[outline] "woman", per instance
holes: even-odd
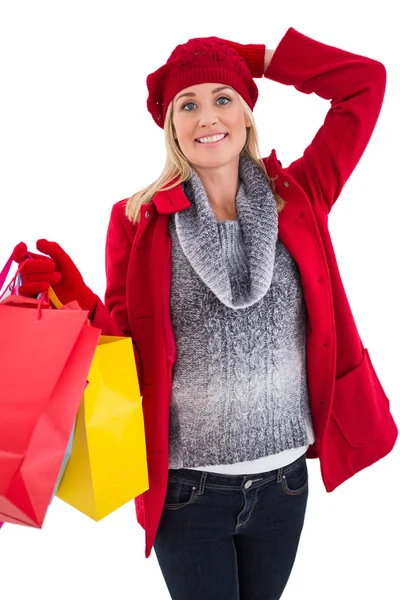
[[[390,452],[398,435],[388,401],[359,336],[342,285],[328,229],[328,214],[368,143],[383,103],[386,71],[380,62],[317,42],[290,27],[274,52],[261,45],[241,45],[216,38],[193,39],[175,49],[166,64],[148,77],[148,108],[155,122],[166,131],[167,164],[160,178],[146,189],[114,205],[108,229],[106,252],[107,287],[104,304],[86,285],[71,258],[55,243],[39,239],[37,249],[50,257],[37,256],[25,263],[20,293],[33,296],[52,285],[63,304],[74,299],[90,312],[93,324],[109,335],[132,335],[145,417],[150,489],[135,500],[138,520],[146,532],[146,558],[154,548],[172,599],[280,599],[293,566],[304,521],[308,492],[307,458],[320,458],[322,479],[328,492]],[[332,101],[323,125],[302,157],[283,169],[274,151],[264,160],[259,156],[256,128],[252,112],[259,93],[253,79],[264,77]],[[17,262],[27,257],[23,242],[13,252]]]

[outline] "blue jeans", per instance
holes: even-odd
[[[169,476],[166,500],[154,546],[155,553],[172,600],[273,600],[277,600],[281,597],[290,575],[295,559],[304,521],[308,495],[308,472],[305,454],[291,464],[277,470],[251,475],[225,475],[186,469],[169,470]]]

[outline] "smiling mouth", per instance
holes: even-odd
[[[199,138],[195,139],[195,142],[206,146],[209,145],[217,144],[223,141],[228,135],[228,133],[224,134],[224,137],[223,137],[219,140],[211,142],[202,142],[198,141],[202,138]],[[208,136],[211,137],[213,136]]]

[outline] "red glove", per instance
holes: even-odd
[[[82,309],[92,312],[97,305],[97,297],[85,284],[79,271],[71,259],[57,243],[43,239],[37,241],[37,249],[48,256],[29,253],[33,258],[27,257],[27,245],[21,241],[15,248],[13,254],[13,260],[18,263],[26,260],[20,272],[22,280],[22,284],[19,289],[19,293],[24,296],[31,297],[47,291],[50,285],[62,304],[77,300]]]
[[[265,44],[248,44],[244,45],[228,40],[218,38],[228,46],[235,50],[245,61],[250,72],[253,78],[262,78],[265,70],[264,68],[265,52],[266,47]]]

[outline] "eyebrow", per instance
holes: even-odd
[[[212,94],[214,94],[225,89],[229,89],[231,90],[233,89],[229,86],[221,86],[212,90]],[[177,103],[179,99],[183,97],[195,97],[196,95],[196,94],[192,92],[188,92],[179,96],[176,100]]]

